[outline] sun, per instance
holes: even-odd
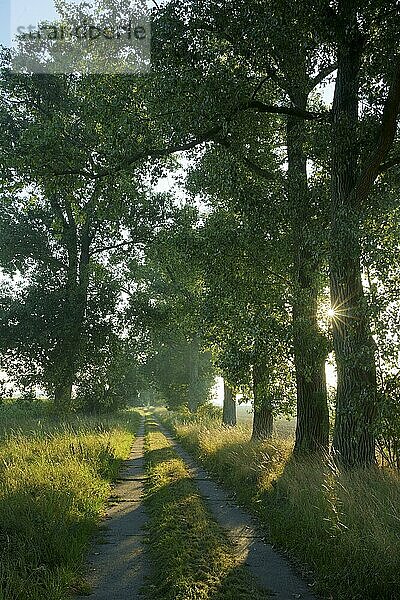
[[[329,308],[327,312],[328,317],[332,319],[336,316],[337,313],[336,313],[335,309],[331,308]]]

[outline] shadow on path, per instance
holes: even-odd
[[[143,455],[144,435],[144,427],[143,422],[134,441],[129,459],[123,465],[120,478],[117,482],[110,499],[111,504],[106,516],[105,525],[99,535],[99,540],[89,555],[87,580],[93,592],[89,595],[92,600],[135,600],[141,598],[141,592],[148,569],[143,546],[144,526],[146,521],[146,517],[142,501],[145,476]]]
[[[271,590],[274,600],[291,600],[295,598],[303,600],[316,600],[316,596],[311,592],[307,583],[298,576],[288,561],[274,550],[272,546],[264,542],[264,537],[258,529],[249,515],[233,503],[221,486],[214,482],[205,470],[197,466],[190,455],[184,451],[165,428],[158,424],[162,432],[172,445],[175,451],[184,461],[188,467],[191,475],[214,518],[225,530],[230,540],[235,543],[238,554],[250,571],[256,578],[263,588]]]

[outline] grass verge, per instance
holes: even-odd
[[[154,423],[148,423],[145,447],[145,455],[148,477],[145,500],[149,517],[148,531],[149,537],[149,548],[153,569],[151,583],[147,585],[147,596],[153,600],[263,600],[269,597],[266,593],[259,590],[245,567],[238,562],[233,545],[228,541],[222,530],[212,518],[205,505],[184,463],[173,450],[168,441]]]
[[[395,600],[399,598],[400,582],[400,478],[398,473],[387,470],[360,470],[349,473],[340,472],[332,464],[313,459],[294,461],[291,457],[292,441],[284,438],[262,443],[251,442],[249,427],[225,428],[215,419],[199,422],[192,419],[188,423],[184,416],[162,412],[157,415],[169,429],[173,430],[184,447],[200,460],[203,465],[236,494],[239,501],[258,516],[273,543],[289,553],[301,565],[307,565],[306,570],[316,578],[316,590],[328,598],[336,600]]]
[[[30,419],[25,413],[20,422],[22,427],[7,431],[3,427],[0,449],[0,600],[66,600],[72,591],[85,592],[80,575],[89,544],[110,493],[110,484],[117,476],[121,462],[128,454],[140,417],[136,412],[126,413],[119,418],[102,420],[72,417],[58,425],[38,409]],[[13,414],[14,428],[18,425],[18,418]],[[10,408],[6,411],[10,419]]]

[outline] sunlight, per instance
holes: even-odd
[[[349,312],[347,302],[343,301],[342,303],[338,304],[329,307],[326,313],[330,321],[333,321],[343,323],[349,318],[353,318]]]

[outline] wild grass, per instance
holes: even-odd
[[[239,501],[254,512],[263,524],[271,542],[287,552],[305,574],[316,580],[315,589],[326,597],[335,600],[394,600],[400,597],[400,477],[398,472],[379,469],[340,472],[332,462],[314,459],[294,460],[291,456],[292,438],[283,437],[262,443],[250,442],[248,426],[225,428],[215,419],[206,423],[186,422],[182,416],[163,413],[159,416],[168,427],[174,430],[181,443],[190,451],[236,495]]]
[[[146,488],[146,502],[149,519],[148,529],[149,537],[149,550],[153,567],[151,582],[147,587],[147,597],[152,600],[259,600],[268,598],[265,592],[259,591],[247,570],[241,565],[235,554],[235,550],[219,526],[214,522],[203,501],[184,463],[176,454],[163,434],[158,431],[156,427],[150,425],[146,438],[145,455],[149,479]]]
[[[75,416],[58,423],[38,404],[32,411],[21,411],[19,406],[0,408],[0,525],[0,600],[65,600],[73,589],[80,591],[80,571],[92,536],[110,493],[110,484],[117,475],[121,460],[128,455],[133,436],[132,431],[136,428],[139,418],[135,412],[116,418],[102,421]]]

